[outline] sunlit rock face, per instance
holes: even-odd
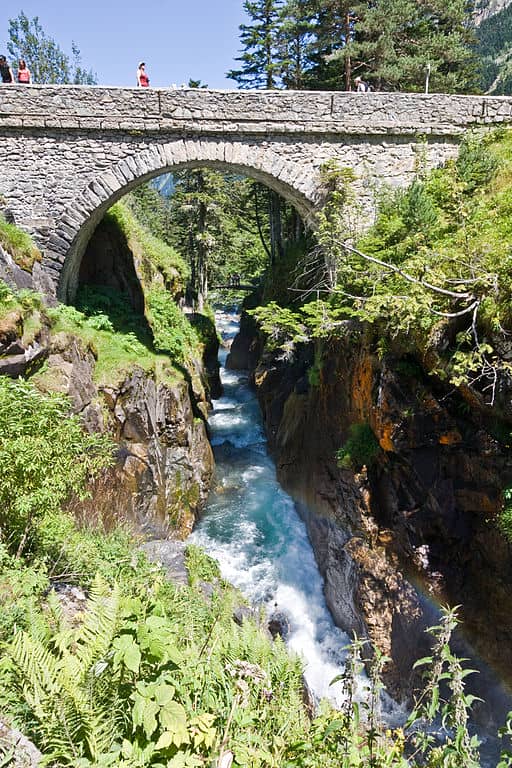
[[[475,14],[475,25],[478,26],[486,19],[497,14],[511,4],[511,0],[480,0],[476,3]]]
[[[156,380],[154,373],[136,367],[116,383],[99,386],[94,381],[95,358],[92,350],[72,334],[60,333],[46,339],[44,372],[37,379],[39,388],[68,395],[74,413],[79,414],[88,431],[109,431],[117,444],[115,464],[93,484],[91,498],[82,502],[73,501],[73,510],[79,518],[106,521],[107,525],[117,520],[131,521],[138,530],[150,536],[162,537],[168,535],[188,536],[208,494],[213,474],[214,464],[204,419],[200,415],[199,406],[207,403],[198,401],[185,377],[166,382]]]

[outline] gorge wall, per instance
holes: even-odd
[[[512,462],[485,417],[426,375],[415,362],[378,356],[360,327],[354,326],[345,339],[316,349],[305,347],[291,364],[265,351],[254,336],[251,321],[244,320],[245,335],[236,341],[230,365],[251,365],[272,452],[276,459],[279,480],[299,502],[325,583],[326,599],[337,624],[348,632],[366,635],[393,659],[385,677],[392,693],[399,696],[410,694],[413,662],[427,651],[424,629],[435,621],[438,604],[460,605],[465,634],[475,650],[511,684],[512,587],[511,549],[494,521],[502,505],[502,489],[512,482]],[[338,466],[335,453],[346,443],[353,425],[369,425],[379,445],[374,459],[355,470]]]
[[[135,529],[150,537],[164,538],[170,534],[187,537],[209,493],[214,467],[213,455],[207,435],[206,420],[209,407],[207,373],[201,359],[190,359],[181,368],[156,367],[151,371],[135,364],[130,370],[113,370],[109,381],[98,382],[95,372],[98,360],[95,345],[72,333],[55,331],[43,308],[30,318],[36,329],[33,334],[27,334],[21,312],[13,311],[0,320],[0,374],[10,376],[30,376],[42,391],[61,393],[69,397],[72,412],[80,415],[88,431],[108,432],[118,445],[114,466],[104,472],[91,489],[91,499],[71,502],[77,517],[93,523],[102,520],[108,524],[117,520],[129,521]],[[106,285],[123,291],[129,296],[133,312],[144,313],[144,299],[132,254],[123,238],[109,224],[98,230],[84,259],[82,273],[85,283]],[[0,249],[0,277],[14,288],[35,289],[34,281],[28,272],[19,269],[5,250]],[[211,366],[212,349],[205,349],[205,363],[210,366],[211,381],[215,387],[217,371]],[[97,254],[104,268],[108,264],[108,274],[98,270]]]

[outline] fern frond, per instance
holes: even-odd
[[[94,664],[105,658],[115,636],[119,618],[120,598],[120,591],[117,584],[112,588],[97,576],[92,585],[83,623],[78,629],[75,637],[76,645],[76,657],[81,667],[81,677],[86,676]]]

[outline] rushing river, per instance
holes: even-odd
[[[349,637],[335,626],[325,603],[322,582],[304,524],[296,512],[294,503],[278,484],[274,463],[268,454],[259,406],[254,393],[249,387],[247,372],[227,370],[225,366],[228,349],[224,346],[219,354],[224,395],[214,405],[209,421],[217,468],[215,486],[201,520],[192,535],[192,540],[201,546],[219,562],[223,576],[242,591],[252,604],[266,605],[269,614],[277,612],[286,616],[289,626],[286,645],[304,658],[306,682],[317,697],[327,696],[335,700],[341,695],[340,683],[330,687],[330,681],[343,670],[344,648],[349,641]],[[238,331],[238,318],[235,314],[218,312],[217,326],[227,346]]]
[[[286,640],[289,648],[304,658],[306,682],[317,698],[327,697],[338,705],[342,694],[340,682],[331,687],[331,680],[342,671],[349,637],[335,626],[325,603],[323,584],[303,522],[297,513],[292,498],[279,486],[273,461],[269,456],[259,406],[254,392],[249,386],[247,372],[227,370],[225,365],[230,343],[239,330],[238,317],[234,312],[217,312],[217,325],[224,342],[219,355],[224,395],[214,402],[209,424],[216,462],[215,486],[203,515],[190,539],[219,562],[223,577],[239,588],[252,604],[265,606],[269,615],[277,612],[286,616],[289,628]],[[494,766],[500,748],[495,739],[483,732],[482,767]],[[405,711],[384,694],[384,719],[392,726],[405,720]],[[364,697],[367,686],[364,676],[359,679],[359,696]]]

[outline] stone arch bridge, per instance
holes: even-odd
[[[382,184],[405,185],[411,181],[420,161],[434,167],[455,155],[463,132],[475,127],[512,123],[512,98],[500,97],[373,93],[262,91],[230,91],[15,85],[0,87],[0,193],[20,227],[31,233],[44,254],[35,279],[44,292],[66,301],[74,296],[80,262],[90,237],[106,210],[129,190],[158,175],[181,168],[207,166],[243,173],[267,184],[291,202],[307,222],[312,220],[325,195],[320,180],[320,167],[331,158],[354,170],[356,190],[367,220],[371,218],[376,187]]]

